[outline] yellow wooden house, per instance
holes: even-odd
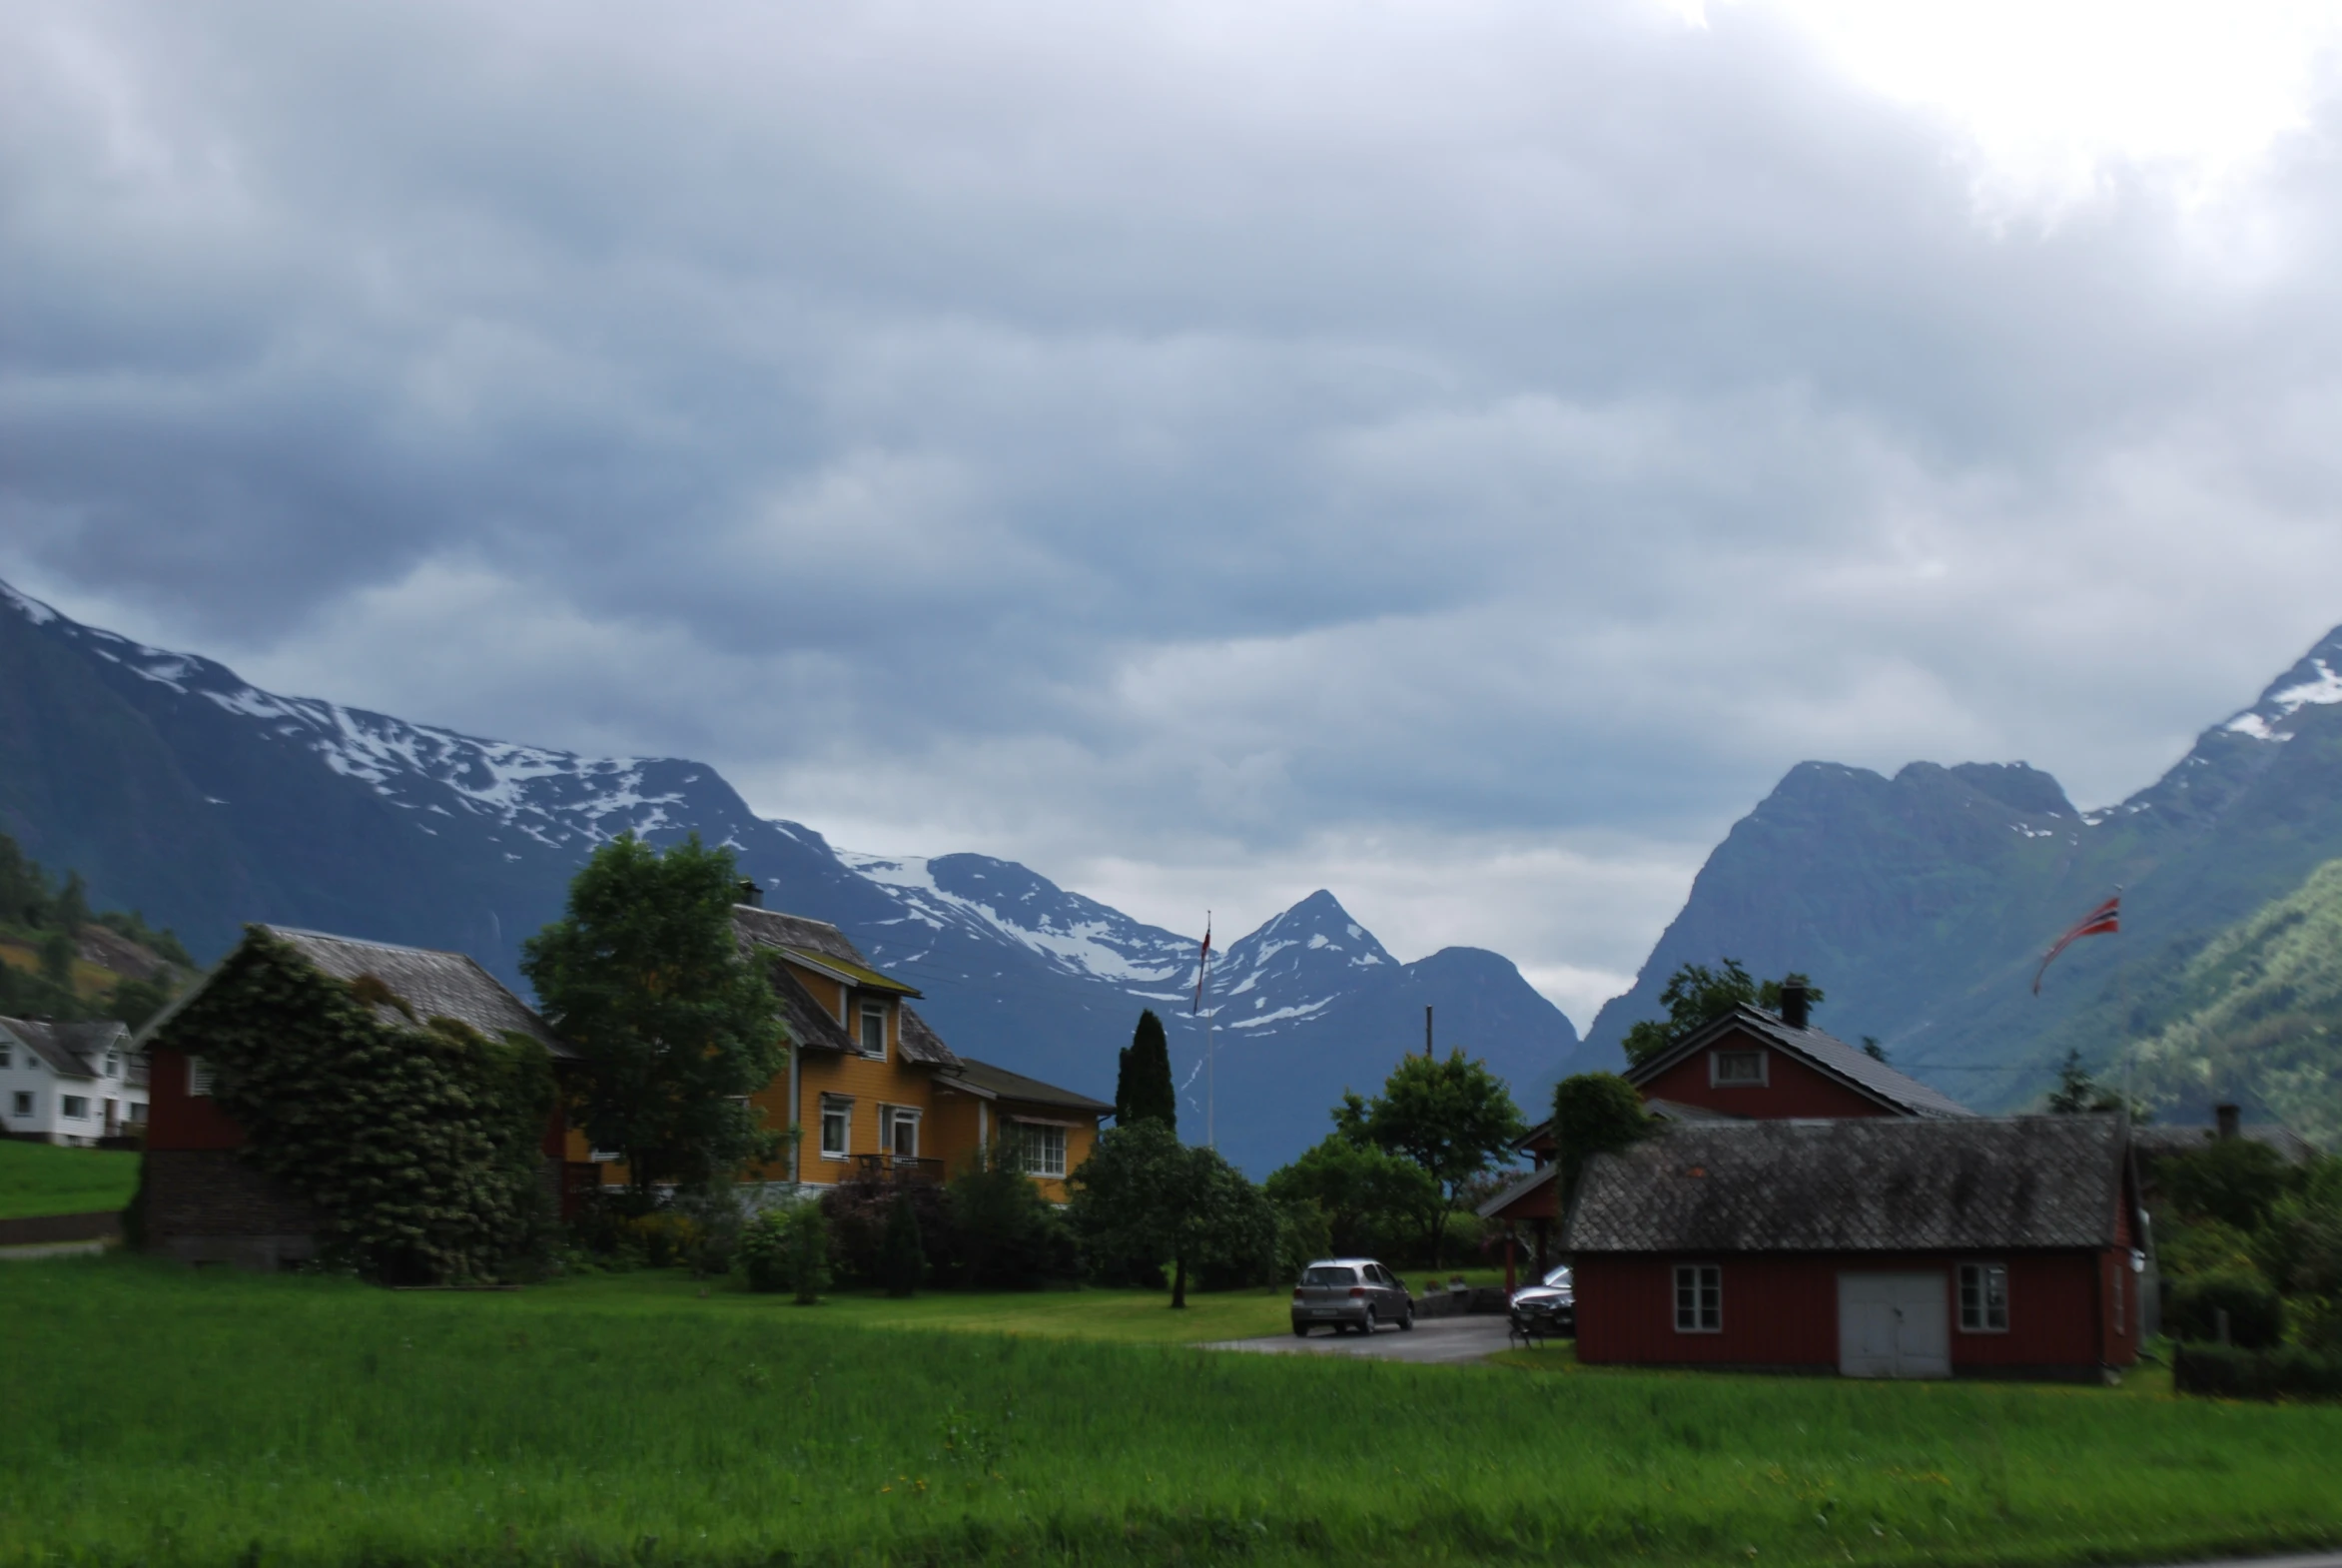
[[[920,991],[873,968],[835,925],[742,904],[733,910],[734,930],[744,956],[761,964],[777,997],[789,1038],[787,1068],[753,1100],[772,1129],[801,1128],[804,1133],[781,1167],[754,1173],[749,1178],[830,1185],[861,1175],[940,1181],[964,1167],[980,1149],[1004,1142],[1049,1198],[1065,1200],[1067,1176],[1087,1158],[1111,1105],[953,1053],[910,1005]]]

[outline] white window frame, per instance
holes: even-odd
[[[187,1058],[188,1078],[187,1092],[190,1098],[207,1098],[212,1096],[214,1091],[214,1071],[202,1056],[192,1055]]]
[[[1684,1263],[1675,1265],[1672,1271],[1672,1305],[1675,1329],[1679,1333],[1721,1333],[1723,1329],[1721,1265],[1712,1263]]]
[[[880,1111],[881,1152],[890,1159],[917,1160],[920,1156],[922,1112],[918,1108],[882,1105]],[[910,1129],[910,1150],[907,1155],[898,1149],[898,1131],[907,1125]]]
[[[843,1162],[851,1158],[851,1132],[853,1101],[847,1097],[823,1095],[819,1108],[819,1158],[826,1161]],[[838,1119],[839,1140],[833,1151],[830,1137],[833,1116]]]
[[[1963,1334],[2003,1334],[2009,1332],[2009,1296],[2005,1263],[1980,1260],[1958,1264],[1956,1284],[1958,1327]]]
[[[60,1096],[60,1119],[86,1121],[91,1120],[89,1108],[90,1104],[89,1098],[85,1096]]]
[[[104,1068],[105,1076],[109,1078],[119,1077],[121,1073],[121,1059],[119,1053],[114,1051],[108,1051],[105,1057]]]
[[[7,1070],[13,1068],[12,1047],[5,1043],[0,1043],[0,1070]]]
[[[1018,1132],[1020,1166],[1026,1176],[1062,1179],[1067,1174],[1068,1140],[1066,1127],[1047,1123],[1021,1121],[1016,1124]]]
[[[37,1098],[35,1092],[29,1091],[13,1091],[11,1115],[17,1117],[31,1118],[37,1115]]]
[[[864,1000],[859,1005],[856,1013],[858,1028],[856,1043],[860,1054],[867,1059],[882,1061],[887,1060],[887,1005],[882,1001]],[[874,1053],[869,1047],[869,1032],[874,1021],[877,1027],[879,1046]]]
[[[1761,1048],[1713,1049],[1709,1055],[1711,1071],[1711,1088],[1769,1088],[1769,1062],[1771,1053]],[[1727,1077],[1723,1067],[1727,1058],[1753,1058],[1758,1066],[1755,1078]]]

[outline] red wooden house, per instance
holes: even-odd
[[[1708,1024],[1667,1051],[1630,1068],[1623,1076],[1642,1094],[1647,1112],[1669,1123],[1807,1118],[1971,1118],[1974,1112],[1851,1045],[1809,1025],[1804,993],[1792,986],[1784,997],[1784,1017],[1746,1005]],[[1553,1133],[1549,1121],[1534,1128],[1515,1146],[1532,1160],[1532,1170],[1479,1207],[1481,1216],[1506,1226],[1525,1226],[1533,1238],[1537,1272],[1543,1273],[1560,1212]]]
[[[2133,1363],[2140,1329],[2141,1220],[2126,1118],[2113,1115],[2008,1118],[1872,1116],[1841,1119],[1679,1122],[1631,1150],[1589,1161],[1562,1232],[1575,1269],[1577,1352],[1582,1361],[1813,1371],[1904,1377],[1966,1375],[2090,1377]]]
[[[150,1097],[140,1199],[146,1246],[188,1262],[227,1262],[268,1270],[313,1257],[319,1217],[304,1199],[239,1158],[247,1134],[214,1100],[203,1031],[188,1024],[189,1009],[228,965],[226,961],[141,1031],[136,1043],[150,1058]],[[387,1003],[375,1004],[384,1022],[401,1028],[416,1018],[450,1017],[492,1036],[515,1034],[538,1041],[559,1066],[574,1055],[531,1010],[469,957],[265,925],[247,931],[290,947],[325,976],[349,983],[370,976],[411,1010],[411,1018]],[[596,1168],[564,1164],[565,1124],[557,1106],[548,1119],[542,1149],[548,1196],[558,1193],[565,1210],[580,1180],[589,1191]],[[269,1018],[239,1018],[236,1026],[267,1029]]]

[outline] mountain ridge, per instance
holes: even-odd
[[[839,850],[805,823],[760,817],[711,765],[673,757],[604,757],[494,740],[328,701],[267,693],[219,662],[87,627],[0,582],[0,824],[47,862],[77,866],[105,897],[176,927],[200,956],[225,952],[246,920],[267,920],[472,954],[515,985],[518,941],[558,914],[568,878],[597,845],[628,831],[660,844],[694,831],[733,850],[772,906],[829,920],[928,994],[922,1008],[955,1049],[1105,1098],[1141,1006],[1155,1006],[1170,1028],[1176,1070],[1191,1078],[1216,1038],[1221,1148],[1259,1171],[1303,1148],[1343,1088],[1375,1085],[1416,1034],[1405,1016],[1428,1000],[1456,1025],[1451,1033],[1530,1094],[1578,1044],[1574,1026],[1497,954],[1459,963],[1451,950],[1402,966],[1322,891],[1229,945],[1195,1018],[1176,1007],[1193,992],[1195,939],[1147,925],[1013,862],[969,854],[901,858]],[[1322,956],[1352,948],[1373,961],[1329,969]]]

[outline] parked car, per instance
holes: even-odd
[[[1555,1324],[1563,1336],[1575,1335],[1574,1285],[1571,1267],[1565,1264],[1550,1268],[1539,1283],[1522,1287],[1514,1291],[1508,1304],[1516,1317],[1527,1311],[1536,1312]]]
[[[1311,1262],[1304,1269],[1291,1297],[1291,1323],[1295,1336],[1306,1336],[1312,1326],[1327,1324],[1337,1332],[1356,1331],[1370,1333],[1383,1323],[1394,1323],[1404,1331],[1414,1326],[1414,1301],[1404,1285],[1375,1259],[1339,1258]]]

